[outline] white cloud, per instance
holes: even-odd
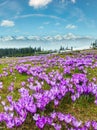
[[[8,20],[2,20],[1,24],[0,25],[0,26],[5,27],[12,27],[16,24],[12,21]]]
[[[45,6],[49,4],[52,0],[29,0],[29,6],[31,6],[35,8],[40,8]]]
[[[27,39],[29,40],[33,40],[37,41],[41,40],[39,36],[35,36],[31,35],[33,36],[28,36]]]
[[[56,35],[55,37],[54,35],[54,39],[59,41],[63,40],[63,36],[60,35]]]
[[[78,27],[72,24],[69,24],[64,28],[69,29],[74,29]]]
[[[72,3],[76,3],[76,0],[71,0]]]
[[[13,37],[11,36],[7,36],[3,37],[0,37],[0,41],[4,41],[2,42],[7,41],[12,41],[13,39]]]
[[[25,40],[25,37],[23,36],[20,36],[16,37],[16,40]]]
[[[76,0],[71,0],[72,3],[76,3]],[[66,3],[66,0],[61,0],[63,4],[65,1]]]
[[[66,22],[67,21],[63,18],[53,15],[40,14],[29,14],[25,15],[22,15],[13,17],[16,19],[24,18],[33,17],[41,17],[53,19],[62,21]]]
[[[40,26],[39,29],[44,29],[44,26]]]
[[[64,38],[64,40],[75,40],[73,39],[78,40],[91,40],[95,39],[91,36],[86,36],[76,35],[72,33],[69,33],[63,36]]]
[[[64,1],[66,0],[62,0],[62,3],[66,2]]]
[[[8,0],[0,3],[0,7],[1,7],[8,3]]]
[[[67,40],[76,39],[80,37],[71,33],[67,33],[69,34],[64,35],[64,39]]]
[[[49,22],[45,22],[42,24],[48,25],[51,23]]]
[[[53,37],[51,36],[47,36],[43,38],[44,40],[51,41],[53,40]]]
[[[59,26],[61,24],[58,22],[54,24],[57,26]]]

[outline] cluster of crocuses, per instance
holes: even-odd
[[[97,80],[94,78],[93,82],[90,82],[87,77],[87,71],[84,69],[89,67],[94,69],[97,65],[96,61],[97,57],[92,55],[82,55],[75,57],[66,57],[66,59],[62,58],[58,56],[52,56],[53,58],[49,57],[51,56],[49,55],[45,56],[40,56],[26,57],[23,59],[19,58],[17,65],[10,65],[15,67],[8,69],[4,68],[2,76],[8,76],[9,72],[13,75],[14,69],[16,70],[21,74],[25,73],[31,77],[26,80],[28,81],[23,81],[21,84],[22,87],[18,90],[21,96],[19,100],[15,102],[12,96],[7,96],[7,100],[8,100],[10,105],[6,105],[6,103],[2,101],[1,103],[4,108],[5,112],[1,112],[0,115],[0,122],[5,122],[8,128],[13,128],[13,127],[22,125],[25,121],[29,112],[32,116],[32,120],[36,121],[36,126],[40,129],[44,129],[45,125],[49,125],[53,127],[57,130],[61,130],[62,127],[61,124],[64,123],[67,130],[87,130],[91,128],[96,130],[97,128],[97,122],[95,121],[89,121],[83,124],[83,122],[82,121],[78,121],[76,118],[69,114],[63,114],[60,112],[56,112],[55,110],[47,116],[42,114],[46,108],[46,106],[52,102],[54,102],[54,105],[57,106],[59,105],[61,100],[69,93],[71,94],[71,98],[73,102],[77,100],[82,95],[92,94],[95,98],[95,102],[97,105],[97,86],[95,82]],[[59,72],[58,70],[53,70],[54,65],[55,66],[56,66],[60,69],[61,66],[63,68],[63,72]],[[12,84],[8,88],[9,91],[14,91],[14,83],[10,83]],[[43,87],[45,85],[45,81],[49,86],[49,90],[44,90]],[[71,77],[67,78],[63,78],[65,74],[71,74]],[[76,69],[80,70],[79,71],[79,72],[72,74],[72,72]],[[4,88],[3,87],[3,83],[1,81],[0,83],[0,89]],[[52,67],[52,71],[51,72],[47,72],[48,67],[49,68]],[[31,62],[34,66],[30,64],[26,64],[26,62]],[[41,109],[42,115],[37,112]],[[29,93],[32,92],[32,94]]]
[[[61,130],[62,126],[61,123],[65,123],[65,128],[68,130],[89,130],[87,129],[91,128],[95,130],[97,129],[97,122],[93,121],[88,121],[83,125],[82,126],[82,121],[78,121],[75,117],[70,114],[64,114],[60,112],[53,112],[48,116],[41,116],[38,114],[34,114],[33,118],[36,122],[36,126],[38,126],[38,128],[43,129],[45,125],[49,125],[55,128],[55,130]],[[60,122],[60,124],[55,122],[55,120],[59,122]]]

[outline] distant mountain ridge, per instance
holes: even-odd
[[[69,33],[65,35],[61,35],[49,36],[50,35],[46,36],[34,36],[36,35],[22,36],[23,35],[19,36],[2,36],[0,37],[0,41],[4,42],[3,41],[5,42],[10,41],[57,41],[72,40],[92,40],[96,39],[90,36],[83,36],[75,35],[71,33]]]

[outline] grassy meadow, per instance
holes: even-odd
[[[77,54],[70,53],[66,54],[65,53],[59,54],[46,55],[41,57],[39,56],[35,56],[10,58],[1,58],[0,61],[0,82],[2,82],[3,86],[0,90],[0,113],[5,112],[4,106],[8,106],[10,105],[7,99],[7,96],[12,96],[14,101],[17,102],[21,96],[19,92],[19,90],[23,87],[28,90],[29,90],[30,95],[34,93],[33,91],[34,90],[29,88],[30,83],[28,79],[33,78],[33,81],[31,81],[35,87],[35,84],[37,87],[37,81],[42,84],[42,90],[47,91],[45,90],[50,90],[51,87],[49,83],[45,80],[41,78],[41,79],[37,76],[32,75],[34,74],[27,74],[25,70],[25,72],[21,72],[20,73],[16,66],[24,66],[22,67],[28,66],[27,69],[31,69],[30,68],[34,69],[39,67],[40,68],[36,70],[42,71],[39,73],[44,73],[49,76],[50,73],[52,76],[54,72],[56,77],[56,72],[62,75],[64,79],[71,79],[73,74],[77,74],[81,73],[82,74],[86,71],[88,73],[85,73],[89,83],[90,82],[97,84],[97,67],[92,68],[91,66],[92,66],[97,62],[95,57],[97,56],[96,52],[93,54],[86,54],[85,52],[81,52],[81,54],[77,53]],[[53,101],[52,101],[46,105],[45,109],[41,111],[38,108],[37,113],[38,113],[42,115],[49,115],[52,111],[60,112],[73,115],[76,119],[80,121],[81,120],[83,125],[86,121],[90,121],[94,120],[97,121],[97,106],[94,102],[96,97],[91,94],[83,94],[77,99],[73,102],[71,99],[71,93],[68,92],[65,96],[64,95],[57,106],[55,106]],[[85,71],[80,70],[76,67],[74,65],[74,69],[72,69],[73,65],[71,68],[70,73],[66,73],[64,72],[64,68],[63,62],[65,62],[68,57],[77,59],[78,58],[79,58],[79,62],[77,62],[77,65],[80,61],[80,59],[87,59],[86,55],[91,56],[87,58],[91,60],[92,60],[92,65],[88,66],[89,67],[82,65]],[[3,130],[10,130],[8,129],[17,130],[38,130],[39,128],[35,125],[35,121],[32,120],[32,116],[30,112],[28,112],[26,119],[23,124],[17,127],[15,125],[12,129],[7,127],[5,122],[1,122],[0,125],[0,129]],[[54,127],[46,125],[43,129],[44,130],[54,130]],[[67,129],[64,123],[61,123],[62,127],[61,129],[63,130]],[[17,115],[15,111],[13,112],[15,117]],[[65,67],[72,66],[67,64]],[[51,76],[51,80],[52,82],[52,78]],[[24,81],[24,85],[22,85],[23,83]],[[39,70],[42,69],[43,67],[43,70]]]

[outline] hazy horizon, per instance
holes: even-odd
[[[89,49],[92,42],[92,39],[91,41],[87,41],[81,42],[83,41],[78,42],[80,41],[77,41],[73,40],[75,41],[70,40],[68,41],[63,41],[59,42],[61,41],[54,42],[46,41],[48,42],[40,41],[42,42],[32,41],[20,41],[16,42],[16,41],[5,42],[1,42],[0,44],[0,48],[19,48],[32,47],[33,48],[38,47],[36,48],[41,47],[41,49],[48,50],[59,50],[61,46],[65,48],[68,47],[70,50],[72,46],[73,48],[73,50],[88,49]]]

